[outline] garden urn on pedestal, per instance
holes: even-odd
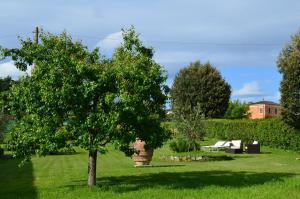
[[[135,164],[135,166],[145,166],[149,165],[152,159],[153,153],[153,149],[147,149],[147,151],[144,147],[146,143],[145,142],[137,138],[133,145],[134,151],[134,155],[133,153],[132,159],[134,160]]]

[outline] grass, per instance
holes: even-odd
[[[42,157],[33,157],[32,161],[21,168],[17,167],[18,161],[13,159],[5,160],[0,160],[0,199],[27,198],[70,198],[74,199],[79,198],[176,198],[212,198],[216,199],[267,198],[275,199],[284,198],[300,198],[300,161],[295,159],[300,154],[273,149],[263,148],[263,154],[253,155],[245,154],[233,155],[234,160],[228,161],[196,162],[171,162],[159,160],[162,155],[174,155],[166,146],[155,151],[153,162],[153,167],[141,168],[135,168],[131,159],[117,151],[111,150],[106,154],[98,156],[97,169],[97,186],[91,189],[86,187],[87,169],[87,154],[84,150],[72,155],[61,155]],[[224,155],[224,152],[210,152],[215,155]]]

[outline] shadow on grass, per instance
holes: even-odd
[[[97,186],[103,191],[111,191],[121,193],[133,191],[137,191],[148,188],[162,187],[166,187],[168,189],[200,189],[209,186],[231,187],[234,188],[249,187],[257,185],[261,185],[268,182],[283,181],[283,178],[290,177],[294,176],[296,174],[288,173],[264,173],[238,172],[213,170],[211,171],[204,171],[182,172],[167,172],[155,173],[140,175],[118,176],[107,177],[97,178]],[[66,186],[73,189],[79,186],[86,186],[86,181],[78,181],[73,185]]]
[[[32,163],[30,162],[26,163],[23,167],[18,167],[20,160],[13,159],[8,156],[5,156],[5,158],[0,159],[0,197],[1,199],[28,198],[32,199],[37,198],[37,195],[36,190],[34,186],[34,180]]]
[[[231,158],[238,159],[243,159],[252,158],[255,156],[251,155],[248,155],[246,154],[247,155],[243,154],[238,155],[234,154],[229,156],[233,157]]]
[[[49,154],[49,156],[55,156],[70,155],[76,155],[85,153],[83,152],[78,152],[74,151],[76,152],[60,152]]]

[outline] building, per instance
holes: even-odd
[[[248,112],[249,114],[249,118],[252,119],[260,119],[267,118],[276,117],[280,116],[281,110],[280,105],[276,103],[269,101],[261,101],[254,103],[250,103]]]

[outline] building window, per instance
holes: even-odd
[[[277,108],[275,108],[275,113],[277,116]]]
[[[271,108],[267,109],[269,110],[269,114],[273,113],[272,112],[272,109]]]
[[[263,113],[263,108],[258,109],[260,110],[260,113]]]

